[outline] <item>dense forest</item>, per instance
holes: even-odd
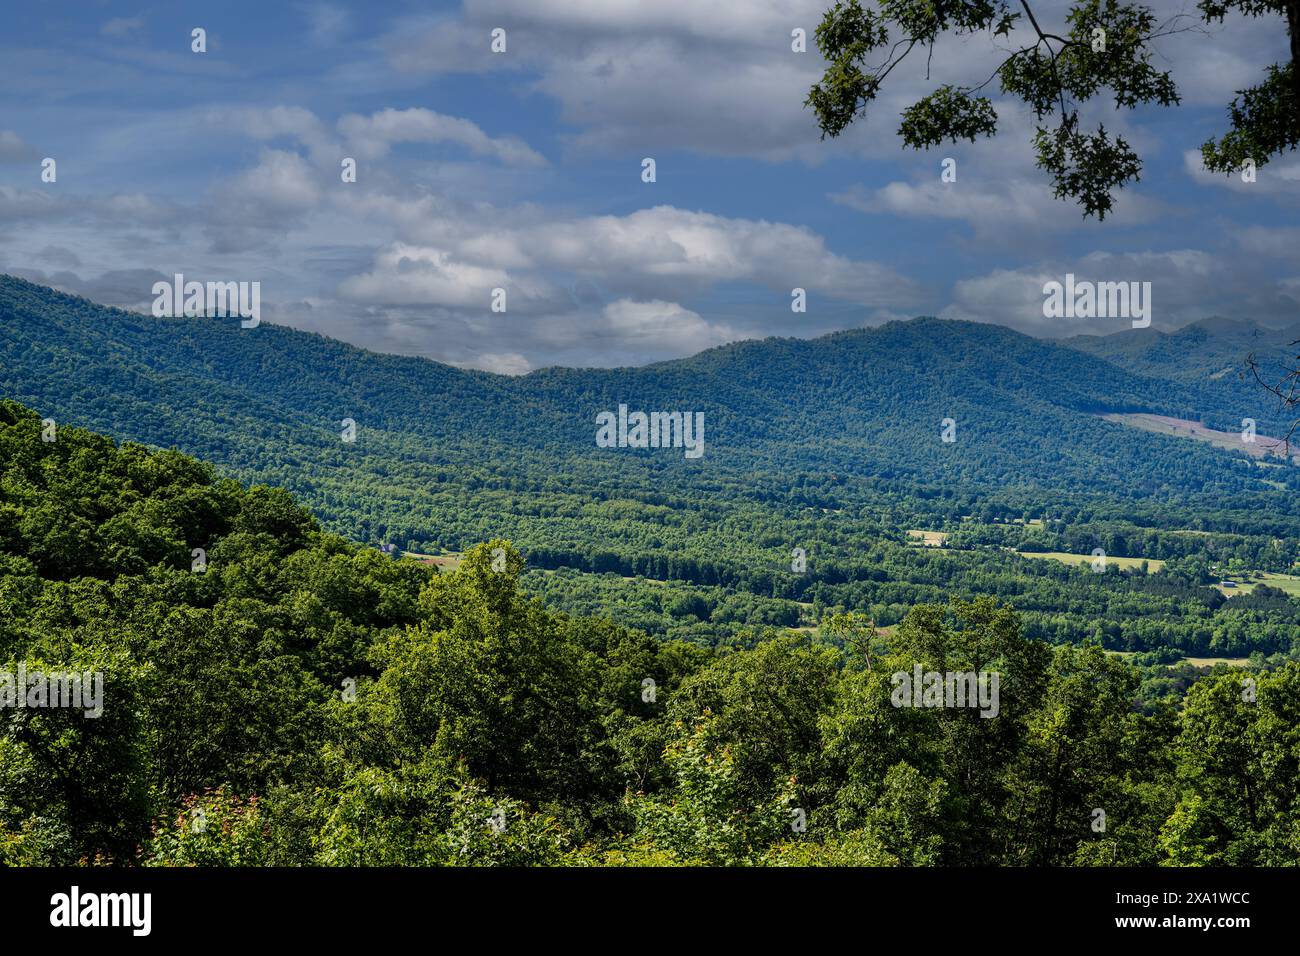
[[[1286,419],[1257,386],[1230,372],[1252,347],[1276,361],[1284,352],[1258,328],[1212,322],[1168,335],[1148,329],[1061,345],[993,326],[925,319],[806,340],[743,342],[640,369],[547,369],[513,378],[371,352],[267,323],[251,331],[221,319],[158,319],[100,306],[10,277],[0,277],[0,392],[57,422],[195,455],[237,480],[286,488],[330,531],[352,541],[428,555],[456,554],[484,541],[507,538],[528,558],[522,585],[556,610],[608,616],[656,635],[706,644],[751,644],[762,627],[815,627],[826,611],[862,610],[882,626],[897,625],[914,605],[990,595],[1016,604],[1027,635],[1057,644],[1095,638],[1108,650],[1230,657],[1290,655],[1300,643],[1294,603],[1217,591],[1224,569],[1289,574],[1300,550],[1300,469],[1116,424],[1098,415],[1130,411],[1195,415],[1226,429],[1250,415],[1263,435],[1281,434]],[[593,442],[595,413],[628,402],[641,408],[703,409],[707,448],[700,460],[655,450],[600,450]],[[1087,556],[1099,548],[1111,557],[1165,563],[1149,577],[1117,565],[1102,575],[1021,555],[1054,552]],[[909,528],[946,533],[944,549],[916,549]],[[940,441],[940,421],[956,421],[955,442]],[[344,418],[356,423],[355,441],[340,440]],[[795,548],[807,557],[803,572],[791,571]]]
[[[0,862],[9,864],[128,863],[143,865],[482,865],[795,864],[948,865],[1290,864],[1300,855],[1300,662],[1280,660],[1206,672],[1175,695],[1143,697],[1144,665],[1107,652],[1091,635],[1055,646],[1029,636],[1025,616],[995,597],[917,602],[886,635],[858,612],[827,612],[815,629],[788,631],[781,620],[746,645],[657,638],[607,619],[558,613],[521,590],[525,559],[507,540],[489,540],[468,549],[450,573],[331,534],[285,490],[241,483],[178,451],[154,450],[63,425],[51,433],[35,410],[0,402],[0,654],[10,671],[102,673],[102,714],[30,706],[4,709],[0,746]],[[898,705],[894,676],[920,670],[998,673],[1001,697],[995,720],[972,708]],[[1169,556],[1179,567],[1163,593],[1127,572],[1098,575],[1113,601],[1179,601],[1200,586],[1193,557]],[[1292,614],[1293,599],[1256,590],[1245,615]],[[1061,564],[1041,584],[1069,594],[1074,570]],[[848,578],[825,588],[865,587],[869,578]],[[961,566],[976,590],[979,564]]]
[[[1104,413],[1182,414],[1227,430],[1253,416],[1261,434],[1280,434],[1285,419],[1231,369],[1258,338],[1230,322],[1051,344],[996,327],[923,319],[807,340],[744,342],[639,370],[545,369],[516,379],[375,353],[268,324],[251,331],[217,319],[148,319],[3,276],[0,298],[0,653],[10,673],[101,673],[102,715],[42,706],[0,708],[0,861],[8,863],[273,864],[1264,864],[1293,862],[1300,850],[1300,574],[1299,468],[1106,421]],[[598,449],[593,441],[595,414],[626,404],[705,412],[706,454]],[[997,719],[966,708],[896,706],[893,678],[926,672],[999,674]],[[956,420],[956,442],[939,439],[945,417]]]

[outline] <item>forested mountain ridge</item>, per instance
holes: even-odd
[[[62,426],[88,425],[113,436],[200,455],[234,478],[287,488],[328,528],[356,542],[422,552],[457,551],[504,537],[527,556],[526,586],[556,607],[604,614],[704,644],[753,639],[763,626],[813,626],[829,608],[866,608],[881,624],[896,624],[914,604],[993,593],[1018,604],[1029,635],[1058,643],[1093,635],[1112,648],[1236,656],[1288,654],[1300,629],[1293,601],[1226,601],[1214,587],[1214,564],[1287,573],[1300,546],[1299,469],[1259,464],[1186,440],[1143,433],[1099,418],[1102,411],[1176,411],[1199,400],[1197,386],[1132,373],[1096,357],[995,326],[923,318],[823,337],[742,342],[637,370],[544,369],[516,379],[368,351],[270,324],[245,331],[235,320],[154,318],[101,307],[24,281],[0,278],[0,396],[16,398]],[[705,454],[690,460],[678,449],[598,449],[595,418],[621,404],[645,411],[704,411]],[[1069,552],[1087,557],[1095,548],[1117,557],[1172,562],[1159,577],[1095,575],[1015,553]],[[948,532],[948,549],[923,553],[907,544],[909,527]],[[941,421],[955,419],[955,442],[941,441]],[[356,421],[356,442],[341,439],[344,418]],[[804,572],[791,572],[796,547],[808,557]]]
[[[687,359],[631,369],[546,369],[515,378],[457,369],[431,361],[370,353],[320,336],[265,324],[245,331],[234,321],[197,318],[159,319],[102,307],[6,276],[0,279],[0,392],[52,416],[153,444],[180,447],[232,467],[258,472],[278,446],[288,455],[310,454],[325,465],[338,449],[339,422],[350,417],[399,457],[412,451],[424,462],[501,444],[580,459],[597,474],[607,467],[636,483],[663,470],[686,482],[707,467],[741,475],[768,466],[790,474],[812,469],[915,482],[954,481],[993,492],[1011,486],[1052,488],[1085,476],[1112,494],[1146,495],[1165,488],[1194,493],[1221,481],[1242,486],[1241,468],[1227,456],[1187,445],[1156,468],[1146,463],[1162,442],[1095,419],[1098,413],[1140,411],[1178,415],[1193,410],[1214,418],[1255,417],[1263,434],[1280,421],[1264,394],[1247,407],[1207,407],[1204,389],[1123,370],[1112,363],[996,326],[924,318],[812,339],[748,341],[713,349]],[[666,452],[601,453],[594,445],[595,415],[621,404],[635,410],[704,411],[706,451],[702,462],[687,463]],[[947,417],[956,422],[956,442],[940,443],[940,422]]]
[[[1052,647],[1025,637],[1017,614],[991,600],[918,605],[885,640],[851,617],[819,634],[776,634],[753,649],[729,652],[650,638],[612,623],[552,613],[517,589],[523,559],[506,541],[485,542],[447,574],[330,536],[285,491],[218,478],[211,467],[173,451],[153,451],[64,425],[51,437],[35,412],[0,400],[0,666],[9,674],[99,673],[104,684],[97,717],[66,707],[7,707],[0,728],[0,865],[137,864],[152,866],[371,865],[1285,865],[1300,853],[1300,663],[1205,677],[1178,708],[1135,709],[1139,672],[1095,645]],[[991,670],[1001,675],[995,720],[967,707],[901,706],[890,675],[921,669]]]
[[[1274,328],[1247,321],[1236,321],[1219,316],[1197,321],[1170,333],[1152,329],[1131,329],[1104,336],[1075,336],[1062,343],[1139,374],[1175,381],[1198,390],[1201,396],[1200,412],[1223,411],[1225,421],[1221,427],[1236,428],[1239,424],[1231,419],[1236,410],[1265,406],[1272,417],[1271,428],[1284,430],[1291,422],[1279,409],[1280,402],[1269,398],[1260,383],[1275,386],[1281,383],[1300,352],[1300,321],[1284,328]],[[1252,356],[1258,364],[1259,380],[1250,371],[1247,362]],[[1249,411],[1241,411],[1237,417],[1253,417]]]

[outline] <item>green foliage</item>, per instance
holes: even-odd
[[[945,140],[956,142],[959,138],[974,142],[979,137],[993,135],[996,131],[997,114],[986,97],[975,97],[950,85],[945,85],[907,108],[904,112],[899,131],[905,142],[917,148],[926,148],[939,145]]]
[[[1174,864],[1294,866],[1300,855],[1300,666],[1292,663],[1270,674],[1225,674],[1200,682],[1188,693],[1181,734],[1176,746],[1181,797],[1177,811],[1162,834],[1162,844]]]
[[[453,798],[452,819],[446,838],[449,847],[448,864],[459,866],[534,866],[557,865],[568,839],[555,819],[529,812],[524,804],[508,798],[493,800],[481,789],[471,784],[457,791]]]
[[[175,818],[156,821],[144,866],[202,866],[243,867],[268,865],[268,827],[263,819],[257,796],[241,798],[223,787],[182,800]]]
[[[1261,466],[1188,440],[1156,436],[1099,419],[1099,412],[1201,413],[1216,427],[1234,429],[1250,414],[1265,435],[1285,429],[1266,393],[1234,376],[1213,377],[1255,350],[1268,359],[1299,335],[1204,322],[1169,336],[1142,329],[1057,346],[994,327],[926,319],[816,339],[737,343],[678,362],[619,372],[554,369],[512,379],[358,350],[317,336],[269,326],[252,335],[218,319],[159,320],[105,308],[17,280],[0,277],[0,393],[22,398],[59,422],[60,441],[39,442],[40,423],[25,412],[1,433],[0,562],[18,562],[0,584],[26,603],[34,574],[46,579],[138,577],[156,565],[185,569],[195,546],[207,548],[222,588],[266,604],[285,600],[293,621],[309,622],[313,673],[334,692],[370,643],[370,630],[413,623],[421,613],[407,585],[422,569],[374,552],[300,547],[314,535],[308,515],[288,507],[283,492],[252,490],[233,505],[238,486],[183,455],[123,445],[105,476],[86,471],[109,442],[67,429],[71,421],[202,456],[243,482],[289,488],[335,535],[432,554],[508,537],[527,560],[522,587],[556,610],[603,616],[659,636],[713,646],[751,646],[772,628],[816,627],[825,611],[860,609],[882,626],[897,624],[913,605],[995,593],[1017,603],[1029,634],[1056,644],[1098,632],[1108,648],[1210,654],[1289,653],[1300,631],[1286,607],[1247,607],[1206,594],[1207,577],[1153,580],[1083,574],[1009,556],[1007,546],[1165,559],[1191,557],[1286,572],[1300,546],[1300,518],[1289,505],[1300,488],[1300,469]],[[595,449],[589,424],[632,392],[651,407],[699,406],[709,421],[707,469],[674,456]],[[226,612],[193,580],[160,600],[203,607],[190,632]],[[905,544],[904,528],[951,531],[950,553],[921,553]],[[363,425],[356,445],[343,444],[333,429],[343,406]],[[935,455],[937,422],[952,414],[960,421],[959,440]],[[1051,525],[1034,530],[1010,522],[1047,513]],[[805,574],[790,571],[795,545],[810,556]]]
[[[918,47],[931,58],[940,35],[985,33],[1008,53],[995,72],[1003,93],[1024,102],[1040,121],[1033,139],[1038,166],[1051,176],[1056,197],[1076,199],[1086,215],[1103,219],[1112,210],[1116,191],[1139,178],[1142,160],[1122,138],[1109,136],[1102,124],[1093,133],[1082,129],[1079,107],[1108,93],[1116,109],[1133,109],[1146,104],[1173,106],[1180,100],[1170,73],[1153,65],[1155,39],[1188,30],[1181,14],[1162,24],[1146,5],[1115,0],[1075,0],[1069,6],[1063,36],[1042,25],[1029,2],[1016,6],[1006,0],[881,0],[873,5],[840,0],[825,15],[814,35],[828,65],[821,80],[812,87],[805,104],[815,111],[823,136],[838,136],[875,102],[888,75]],[[1202,0],[1199,11],[1204,22],[1222,21],[1230,8],[1251,16],[1284,15],[1292,38],[1292,63],[1266,66],[1266,82],[1241,93],[1231,106],[1231,128],[1221,139],[1207,141],[1202,150],[1208,169],[1236,172],[1248,158],[1260,165],[1300,143],[1300,81],[1295,58],[1300,46],[1300,10],[1293,0]],[[946,84],[905,109],[898,132],[904,144],[917,149],[934,147],[945,140],[987,138],[997,134],[997,115],[989,98],[977,95],[994,77],[963,87]]]
[[[747,787],[729,746],[719,746],[707,712],[695,727],[678,726],[678,735],[663,754],[676,784],[669,799],[638,794],[627,796],[635,821],[634,844],[652,846],[679,864],[736,866],[757,864],[767,847],[790,829],[794,799],[792,779],[767,798],[754,802],[746,795]]]
[[[707,480],[644,462],[593,466],[589,481],[610,491],[591,508],[539,481],[535,463],[497,477],[486,495],[518,496],[517,524],[534,534],[528,553],[495,533],[467,543],[487,512],[444,505],[463,559],[447,574],[327,532],[288,492],[228,479],[183,454],[113,441],[65,424],[48,443],[34,411],[0,401],[0,667],[103,673],[104,712],[95,718],[67,708],[0,709],[0,863],[23,865],[1022,865],[1283,864],[1297,859],[1300,701],[1297,602],[1275,587],[1228,600],[1211,586],[1210,566],[1288,568],[1297,530],[1288,508],[1208,509],[1196,529],[1169,525],[1189,516],[1136,494],[1060,496],[1047,523],[1025,525],[1038,511],[903,481],[850,481],[829,470],[787,474],[733,461]],[[1001,696],[995,717],[971,708],[902,706],[893,697],[893,674],[922,670],[997,672]],[[1169,561],[1163,573],[1092,571],[1006,551],[1029,540],[1043,550],[1135,552]],[[1102,649],[1254,652],[1249,668],[1204,673],[1157,653],[1132,664]],[[891,331],[903,367],[922,368],[935,332],[962,338],[960,325],[924,323]],[[907,544],[901,530],[925,515],[952,532],[944,553]],[[996,456],[975,451],[951,473],[995,482]],[[986,401],[1034,387],[1032,380],[990,383],[971,374],[970,387]],[[700,365],[759,370],[741,347],[700,356]],[[810,542],[807,572],[787,570],[790,541]],[[661,640],[614,622],[627,609],[660,631]],[[546,562],[596,565],[607,574],[545,573]],[[1203,502],[1236,486],[1207,467]],[[1118,388],[1138,378],[1083,356]],[[882,522],[866,510],[887,501],[902,515]],[[866,361],[859,337],[846,337],[849,364]],[[1192,479],[1177,463],[1163,479],[1173,489]],[[843,451],[828,441],[821,469]],[[584,614],[555,611],[570,596]],[[570,382],[538,384],[569,395]]]

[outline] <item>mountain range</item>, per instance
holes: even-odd
[[[5,275],[0,280],[0,392],[56,420],[203,457],[242,479],[285,485],[335,529],[356,539],[453,548],[499,536],[557,544],[594,503],[626,502],[698,513],[702,528],[719,501],[755,503],[782,511],[809,507],[887,522],[886,511],[951,515],[982,504],[1014,514],[1095,507],[1123,500],[1185,522],[1188,514],[1212,510],[1235,522],[1288,514],[1297,472],[1182,438],[1150,434],[1101,417],[1139,413],[1185,418],[1228,430],[1253,417],[1261,435],[1278,434],[1289,422],[1273,397],[1238,372],[1252,348],[1281,370],[1300,328],[1282,331],[1214,318],[1169,334],[1145,329],[1058,341],[1036,339],[1000,326],[923,317],[809,339],[777,338],[728,344],[684,359],[621,369],[546,368],[516,378],[463,369],[424,359],[378,354],[317,335],[270,324],[243,330],[236,319],[156,318],[115,309]],[[706,452],[694,461],[675,449],[597,448],[596,415],[622,405],[632,410],[704,412]],[[606,544],[616,552],[629,544],[614,534]],[[355,424],[355,441],[344,439],[348,419]]]

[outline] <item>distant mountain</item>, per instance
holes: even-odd
[[[541,523],[563,538],[587,502],[623,498],[700,508],[704,502],[815,500],[863,509],[903,498],[915,509],[960,510],[979,500],[999,501],[1014,510],[1097,500],[1151,500],[1190,506],[1199,498],[1249,510],[1296,484],[1293,470],[1263,472],[1243,459],[1185,440],[1141,432],[1101,419],[1101,414],[1137,412],[1229,422],[1251,413],[1265,435],[1273,421],[1265,395],[1228,391],[1176,372],[1175,345],[1211,331],[1055,343],[996,326],[926,318],[812,338],[737,342],[676,361],[629,369],[545,369],[515,378],[456,368],[422,359],[377,354],[320,336],[268,324],[243,330],[235,319],[160,319],[108,308],[11,277],[0,277],[0,396],[16,399],[57,420],[201,456],[247,479],[288,486],[336,528],[357,538],[464,542],[506,533],[524,539]],[[624,404],[631,410],[705,413],[705,454],[692,461],[679,449],[601,449],[595,443],[597,414]],[[941,421],[954,419],[955,442],[941,441]],[[357,441],[342,441],[345,418],[356,422]]]
[[[1300,322],[1281,329],[1220,317],[1210,317],[1169,333],[1148,329],[1131,329],[1105,336],[1080,336],[1065,340],[1064,344],[1144,376],[1163,378],[1191,385],[1199,391],[1199,406],[1224,408],[1229,415],[1240,417],[1239,408],[1259,406],[1263,392],[1246,362],[1252,355],[1258,363],[1261,381],[1276,385],[1296,363],[1299,354]],[[1276,402],[1263,399],[1271,415],[1277,414]]]

